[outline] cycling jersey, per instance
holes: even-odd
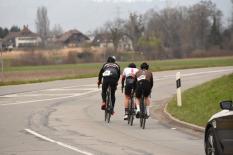
[[[102,79],[102,77],[110,77],[114,78],[118,81],[120,77],[120,66],[118,64],[114,63],[105,63],[99,73],[99,83]]]
[[[140,80],[145,80],[149,82],[150,84],[151,89],[153,86],[153,75],[150,71],[146,70],[139,70],[136,74],[136,78],[137,82],[142,81]]]
[[[125,78],[126,80],[126,85],[131,84],[135,83],[134,82],[136,72],[138,72],[138,69],[136,68],[132,68],[126,67],[128,68],[125,68],[122,74],[122,83],[123,85]]]
[[[135,80],[135,75],[137,71],[138,73],[138,69],[136,68],[132,68],[129,67],[125,68],[122,74],[122,87],[124,87],[124,81],[126,81],[125,84],[126,82],[125,89],[125,95],[128,95],[129,96],[131,92],[132,89],[135,89],[136,86],[135,83],[136,85]]]
[[[144,97],[148,97],[150,95],[152,87],[153,87],[153,75],[150,71],[146,70],[141,70],[137,72],[136,75],[137,86],[136,87],[136,97],[139,98],[140,98],[143,93]]]

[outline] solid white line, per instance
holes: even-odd
[[[68,149],[72,150],[76,152],[81,153],[85,155],[92,155],[94,154],[78,149],[78,148],[64,143],[57,141],[54,140],[40,134],[36,132],[29,129],[24,129],[25,131],[39,138],[49,142],[54,143]]]
[[[61,97],[46,99],[38,100],[34,100],[22,102],[11,103],[5,104],[1,104],[0,106],[4,106],[17,105],[29,103],[32,103],[45,101],[49,101],[61,99],[64,99],[76,97],[86,95],[91,93],[101,91],[99,90],[92,90],[94,91],[90,91],[83,93],[70,96]]]

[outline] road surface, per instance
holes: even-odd
[[[0,155],[67,155],[82,154],[87,155],[96,154],[103,155],[107,154],[128,155],[204,155],[203,140],[202,136],[195,136],[179,130],[174,130],[176,126],[163,125],[155,118],[151,118],[147,121],[145,130],[140,129],[138,120],[135,121],[134,126],[128,126],[127,122],[123,120],[124,111],[123,106],[123,96],[119,88],[116,94],[116,102],[115,115],[112,117],[110,125],[104,122],[104,115],[100,108],[101,99],[100,94],[100,90],[96,86],[97,78],[91,78],[87,79],[70,80],[12,86],[0,87]],[[182,91],[207,81],[233,72],[233,66],[229,67],[223,67],[196,69],[180,70],[182,77]],[[153,109],[155,109],[159,103],[172,97],[175,93],[176,84],[175,81],[175,75],[177,71],[165,71],[154,73],[155,86],[152,93]]]

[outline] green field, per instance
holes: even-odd
[[[62,79],[73,79],[78,78],[93,77],[97,76],[100,69],[103,63],[88,63],[86,64],[76,64],[54,65],[32,66],[11,67],[9,66],[4,67],[4,74],[1,78],[0,86],[3,85],[17,84],[26,83],[39,82],[55,80]],[[147,61],[150,65],[150,70],[155,71],[171,70],[178,69],[198,68],[205,67],[228,66],[233,66],[233,56],[228,57],[205,58],[193,59],[181,59],[167,60],[163,60]],[[122,70],[130,62],[119,62]],[[139,62],[135,62],[138,66],[143,62],[137,61]]]
[[[168,106],[168,112],[172,114],[175,117],[183,121],[195,124],[201,126],[205,126],[205,125],[210,117],[215,113],[221,110],[219,104],[221,101],[226,100],[233,100],[233,74],[229,75],[221,78],[210,81],[204,84],[188,90],[183,93],[182,94],[182,107],[177,107],[176,104],[176,98],[173,98],[170,102]]]

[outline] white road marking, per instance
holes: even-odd
[[[233,71],[233,67],[232,69],[217,70],[212,71],[198,72],[194,73],[190,73],[182,74],[181,72],[181,76],[183,77],[186,77],[198,75],[205,74],[217,73],[224,72]],[[173,75],[168,75],[159,77],[154,80],[156,81],[164,80],[174,78],[176,77],[175,74]]]
[[[94,88],[64,88],[66,89],[62,88],[57,88],[53,89],[49,89],[46,91],[65,91],[76,90],[74,91],[79,90],[91,90]]]
[[[27,133],[31,133],[30,134],[35,136],[39,138],[49,142],[54,143],[63,147],[74,151],[85,155],[93,155],[92,153],[78,149],[78,148],[64,143],[62,142],[57,141],[49,138],[38,133],[29,129],[24,129]]]
[[[36,92],[36,93],[39,92],[45,91],[49,91],[57,89],[67,89],[65,90],[72,88],[80,87],[85,86],[83,87],[88,86],[90,86],[90,84],[88,85],[75,86],[71,86],[67,87],[68,86],[64,87],[57,88],[51,89],[52,88],[46,89],[37,90],[26,92],[20,93],[8,94],[11,95],[16,95],[17,94],[18,95],[31,93]],[[89,89],[85,89],[87,90],[91,90],[94,88],[87,88]],[[0,97],[9,96],[7,95],[2,95],[4,96],[0,96]],[[97,87],[96,84],[95,86]]]
[[[32,103],[46,101],[50,101],[54,100],[63,99],[71,98],[85,95],[96,92],[101,91],[98,89],[93,89],[95,90],[84,92],[86,93],[77,94],[69,96],[61,97],[46,99],[38,100],[34,100],[21,102],[11,103],[5,104],[1,104],[0,106],[4,106],[17,105],[29,103]]]
[[[66,94],[62,93],[64,94],[14,94],[10,95],[0,96],[0,98],[6,98],[21,97],[32,97],[47,96],[71,96],[80,94],[82,93],[76,93],[70,94],[72,93]]]

